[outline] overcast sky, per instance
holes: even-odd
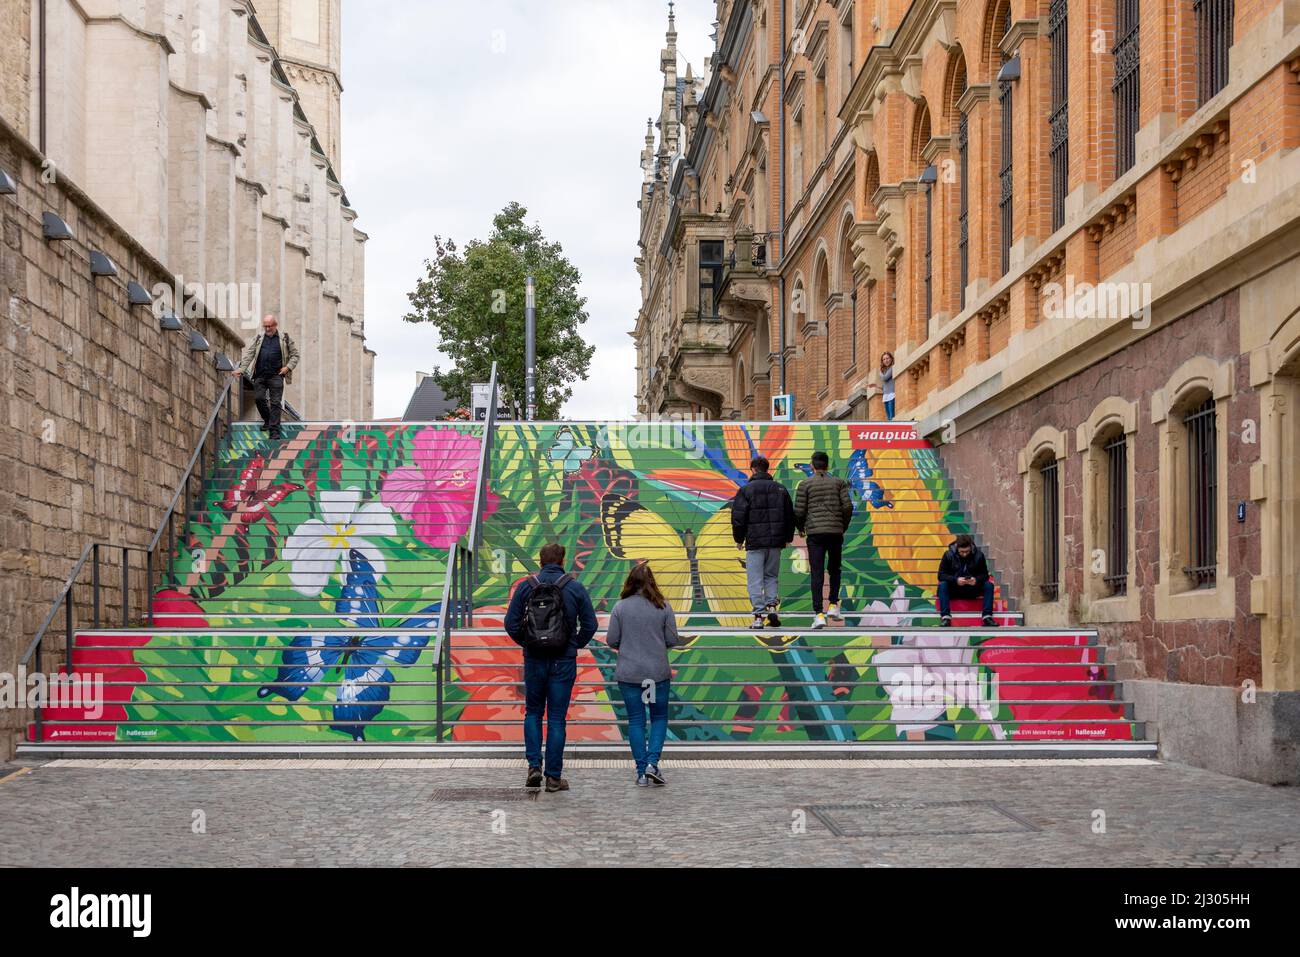
[[[511,200],[521,201],[549,239],[559,242],[580,271],[590,317],[583,335],[597,346],[588,381],[577,383],[564,413],[569,418],[624,418],[635,414],[635,358],[629,333],[639,305],[639,283],[633,260],[637,254],[639,165],[647,117],[657,117],[661,82],[658,60],[666,29],[667,3],[651,0],[344,0],[342,182],[368,236],[366,271],[366,334],[376,356],[375,417],[401,416],[415,386],[415,374],[439,362],[433,330],[401,321],[436,233],[463,243],[488,233],[492,216]],[[713,0],[684,0],[676,5],[679,48],[697,71],[712,48]]]

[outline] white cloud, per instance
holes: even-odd
[[[439,361],[430,329],[400,321],[436,234],[462,242],[487,234],[493,214],[517,199],[582,272],[590,319],[583,335],[598,347],[587,382],[578,382],[564,413],[572,418],[610,418],[634,413],[634,353],[629,336],[639,303],[639,281],[633,261],[637,254],[639,163],[647,116],[658,118],[660,90],[659,53],[665,44],[666,3],[639,0],[550,0],[544,4],[519,0],[436,0],[349,0],[344,4],[342,180],[367,234],[366,328],[369,345],[376,350],[376,418],[401,415],[414,388],[416,370],[426,371]],[[677,3],[678,42],[698,72],[708,52],[714,4],[708,0]]]

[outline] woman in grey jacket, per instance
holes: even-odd
[[[622,588],[621,597],[612,610],[605,643],[619,653],[615,674],[628,714],[628,739],[636,765],[638,786],[663,786],[666,782],[658,766],[667,731],[670,673],[667,649],[682,644],[676,629],[675,613],[659,589],[649,563],[641,562],[630,571]],[[646,733],[647,706],[650,726],[648,743]]]

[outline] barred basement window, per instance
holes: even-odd
[[[1217,560],[1217,457],[1216,404],[1211,396],[1184,416],[1188,451],[1188,545],[1189,565],[1183,569],[1196,588],[1209,588],[1215,585]]]
[[[1115,72],[1112,88],[1114,103],[1116,131],[1116,177],[1133,167],[1135,160],[1135,139],[1139,127],[1140,89],[1140,0],[1116,0],[1116,42],[1112,50]]]
[[[1040,514],[1041,570],[1039,587],[1044,601],[1056,601],[1059,596],[1060,555],[1059,550],[1060,494],[1058,462],[1052,459],[1039,466],[1042,502]]]
[[[1234,0],[1192,0],[1196,19],[1198,63],[1198,105],[1202,105],[1223,89],[1228,79],[1228,52],[1233,42],[1233,23],[1235,8]]]
[[[1107,513],[1108,525],[1106,574],[1104,580],[1112,595],[1121,596],[1127,594],[1128,582],[1127,564],[1128,546],[1128,520],[1127,497],[1128,490],[1127,437],[1121,432],[1104,445],[1107,470]]]
[[[959,158],[959,237],[958,241],[959,259],[959,308],[964,309],[966,302],[966,287],[968,283],[969,204],[968,189],[968,151],[969,141],[968,120],[965,114],[959,116],[957,145]]]
[[[717,302],[717,294],[722,282],[724,262],[724,242],[715,240],[701,240],[699,246],[699,311],[701,318],[718,319]]]
[[[1051,110],[1049,116],[1050,138],[1049,156],[1050,160],[1052,197],[1051,214],[1051,228],[1053,232],[1065,225],[1065,198],[1068,187],[1068,35],[1067,0],[1050,0],[1048,35],[1051,54]]]

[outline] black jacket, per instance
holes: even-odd
[[[585,647],[597,631],[598,623],[589,593],[579,581],[572,579],[561,591],[566,621],[572,629],[572,638],[564,654],[556,657],[575,658],[578,650]],[[525,613],[528,599],[533,586],[527,578],[518,584],[510,601],[504,623],[507,634],[516,644],[522,645],[526,634]],[[556,564],[548,564],[535,574],[540,582],[555,582],[565,574],[563,567]]]
[[[793,541],[795,527],[793,502],[788,492],[767,473],[754,472],[747,484],[736,493],[732,503],[732,523],[734,540],[748,549],[781,548]]]
[[[985,557],[981,550],[976,545],[969,556],[962,558],[957,552],[957,548],[954,543],[943,556],[939,565],[938,580],[955,587],[957,578],[976,578],[976,587],[982,588],[990,577]]]

